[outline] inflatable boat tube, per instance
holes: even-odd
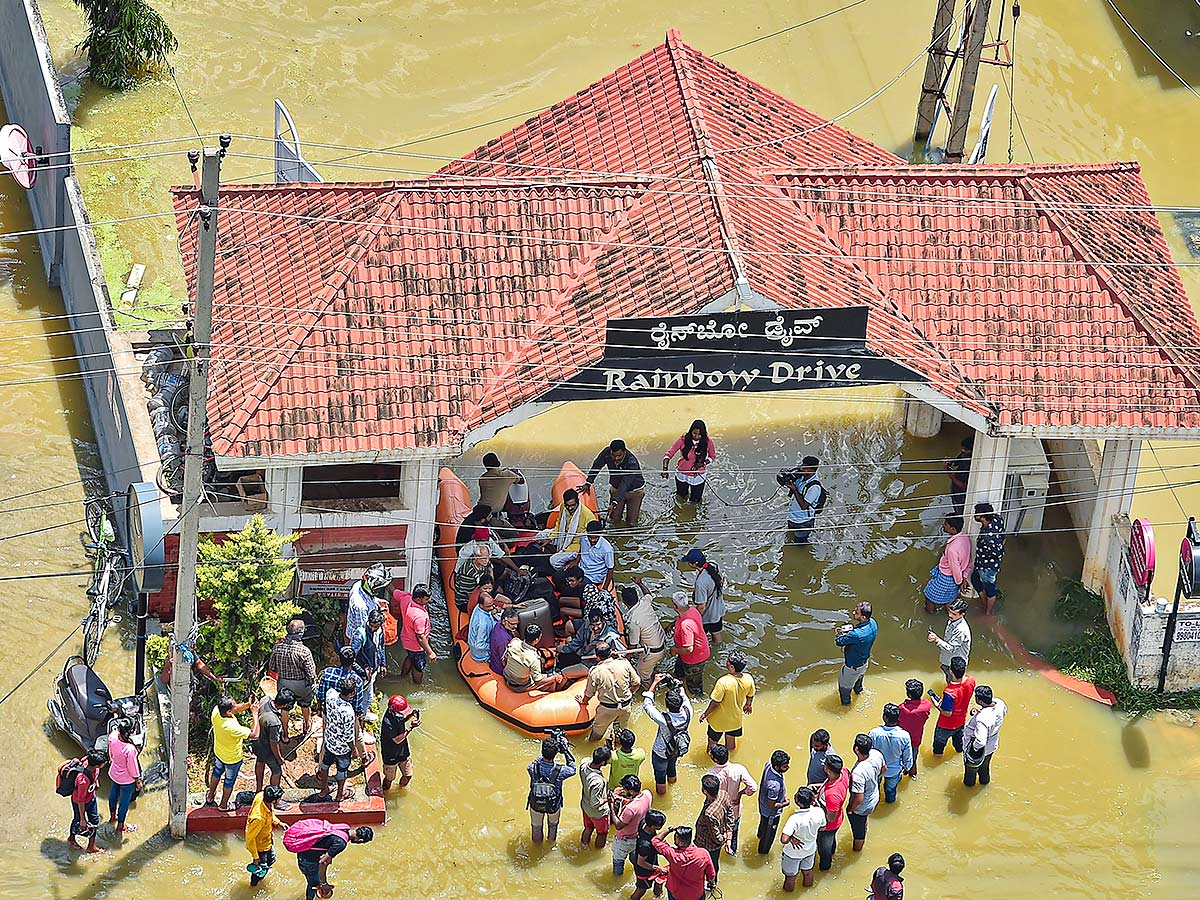
[[[456,534],[459,526],[473,508],[468,487],[448,468],[443,467],[439,474],[439,499],[437,507],[438,534],[436,551],[453,641],[453,656],[459,672],[480,706],[506,724],[529,736],[542,737],[553,728],[560,728],[569,734],[579,734],[590,730],[596,703],[594,697],[587,706],[582,706],[574,699],[583,689],[583,681],[579,680],[563,690],[549,693],[539,691],[517,692],[510,689],[503,679],[492,672],[487,662],[477,662],[471,657],[467,640],[469,612],[461,612],[455,602],[452,577],[457,558]],[[586,481],[585,475],[572,463],[567,461],[554,482],[553,495],[555,505],[560,504],[563,491]],[[473,608],[473,596],[467,606]],[[594,508],[594,498],[587,504]]]

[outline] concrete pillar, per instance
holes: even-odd
[[[264,475],[272,527],[281,534],[286,534],[299,529],[301,517],[303,474],[303,467],[289,467],[287,468],[267,468]],[[284,552],[291,554],[290,546]]]
[[[1009,437],[995,437],[983,432],[976,432],[963,514],[966,524],[966,532],[973,537],[980,529],[973,517],[974,505],[980,502],[988,502],[1004,516],[1009,512],[1003,508],[1004,494],[1008,468],[1010,441]]]
[[[910,397],[905,401],[905,430],[914,437],[927,438],[936,436],[941,430],[944,417],[942,411],[918,399]]]
[[[436,530],[435,524],[438,495],[438,474],[440,462],[436,460],[422,460],[405,463],[404,489],[402,493],[405,507],[411,510],[405,548],[407,571],[406,588],[418,583],[427,583],[432,577],[433,553]]]
[[[1099,593],[1104,592],[1105,574],[1116,517],[1130,511],[1138,469],[1141,441],[1131,439],[1105,440],[1102,455],[1097,494],[1087,534],[1082,580],[1089,589]]]

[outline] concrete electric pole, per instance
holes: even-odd
[[[914,144],[923,148],[935,125],[938,105],[942,90],[942,81],[951,27],[954,16],[955,0],[938,0],[926,68],[919,102],[916,127],[914,133]]]
[[[963,64],[954,107],[950,122],[950,128],[946,152],[946,162],[959,163],[963,160],[967,132],[982,52],[987,39],[987,28],[992,0],[975,0],[963,53]]]
[[[188,782],[187,764],[192,664],[184,652],[194,653],[193,636],[196,614],[196,575],[201,507],[204,495],[203,466],[206,449],[206,405],[212,333],[212,314],[217,238],[220,164],[230,143],[229,135],[221,135],[220,149],[204,148],[201,177],[201,203],[194,224],[200,229],[197,254],[197,283],[193,327],[193,354],[190,378],[183,492],[180,509],[177,584],[175,606],[173,664],[171,682],[171,723],[168,738],[170,756],[169,801],[169,824],[172,837],[186,837],[187,824]]]

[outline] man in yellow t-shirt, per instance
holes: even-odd
[[[231,697],[221,696],[212,711],[210,718],[213,729],[213,745],[214,759],[205,806],[215,806],[216,787],[223,781],[223,788],[220,809],[230,810],[229,801],[244,758],[244,740],[257,738],[259,731],[258,708],[252,696],[246,703],[237,704]],[[236,715],[248,709],[252,710],[253,719],[251,728],[246,728],[237,720]]]
[[[256,886],[263,880],[276,860],[273,848],[273,829],[277,827],[286,830],[286,826],[275,814],[276,805],[282,798],[284,794],[282,787],[268,784],[255,798],[247,818],[245,833],[245,845],[252,858],[247,868],[251,876],[251,886]]]
[[[712,692],[709,707],[700,715],[700,720],[708,722],[708,751],[724,739],[725,747],[731,752],[736,748],[736,739],[743,735],[744,715],[752,712],[752,701],[755,694],[754,680],[745,670],[748,664],[745,654],[739,650],[732,650],[726,658],[727,673],[719,678]]]

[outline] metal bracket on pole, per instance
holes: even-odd
[[[188,419],[183,491],[179,519],[178,577],[175,603],[173,665],[171,682],[170,769],[168,788],[171,834],[177,838],[185,838],[187,826],[187,765],[192,665],[183,647],[191,638],[196,618],[196,576],[201,508],[204,497],[203,474],[207,427],[206,404],[212,334],[212,311],[218,229],[220,164],[230,143],[228,135],[221,135],[221,149],[204,148],[201,173],[201,215],[197,217],[198,241],[196,306],[193,325],[193,351],[189,390]]]

